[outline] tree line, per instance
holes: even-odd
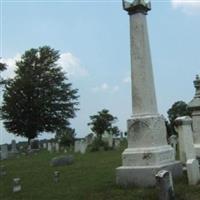
[[[0,76],[0,85],[3,86],[3,100],[1,108],[1,118],[6,129],[10,133],[27,138],[28,142],[44,132],[56,133],[56,138],[67,145],[73,143],[75,135],[75,130],[71,126],[70,120],[76,117],[76,113],[79,109],[79,100],[78,89],[74,88],[68,79],[66,73],[63,72],[57,61],[60,59],[60,52],[48,46],[42,46],[44,47],[34,48],[26,51],[16,63],[15,77],[7,80]],[[88,125],[101,141],[102,136],[106,131],[111,134],[119,135],[121,132],[118,127],[114,125],[117,121],[117,117],[113,116],[106,108],[96,114],[91,116]],[[184,101],[177,102],[169,109],[168,114],[169,121],[166,120],[167,131],[169,135],[175,134],[173,124],[176,117],[190,114]],[[0,62],[0,72],[4,71],[7,67],[5,63]]]

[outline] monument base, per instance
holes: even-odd
[[[173,177],[181,177],[182,175],[182,164],[178,161],[173,161],[173,162],[161,165],[151,166],[126,166],[118,167],[116,170],[116,183],[121,186],[126,187],[137,186],[146,187],[150,187],[155,186],[156,182],[155,175],[156,175],[158,171],[163,170],[163,169],[171,172]]]
[[[146,116],[136,116],[128,120],[127,124],[128,126],[128,148],[123,151],[122,156],[122,166],[117,169],[117,176],[116,180],[118,184],[125,187],[133,185],[145,187],[154,186],[156,182],[155,177],[157,172],[164,169],[172,172],[172,177],[177,177],[182,175],[182,165],[180,161],[176,161],[173,148],[167,144],[166,135],[166,129],[165,122],[163,116],[158,115]]]

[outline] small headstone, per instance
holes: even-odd
[[[56,152],[59,152],[60,149],[59,144],[60,143],[55,143],[55,148]]]
[[[60,172],[59,171],[55,171],[54,174],[54,182],[57,182],[55,183],[59,182],[60,176]]]
[[[12,140],[11,149],[11,153],[15,153],[13,154],[18,153],[18,151],[16,147],[16,141],[14,140]]]
[[[50,163],[51,165],[51,166],[55,167],[60,166],[71,165],[74,161],[74,157],[72,155],[69,155],[65,156],[61,156],[53,158]]]
[[[114,146],[115,148],[119,148],[121,143],[121,139],[119,138],[115,138],[114,141]]]
[[[171,135],[168,140],[170,145],[173,147],[175,155],[176,155],[176,149],[178,141],[178,140],[176,135]]]
[[[6,174],[6,169],[4,165],[1,165],[0,168],[0,176],[5,176]]]
[[[80,146],[81,144],[80,149],[80,153],[85,154],[87,147],[87,145],[86,141],[82,140],[81,141]]]
[[[159,200],[175,200],[175,196],[173,184],[172,176],[170,172],[165,170],[163,170],[159,171],[156,175],[156,180],[157,186],[159,190]]]
[[[52,152],[52,144],[50,143],[48,143],[48,147],[47,147],[49,152]]]
[[[189,185],[194,185],[198,184],[199,180],[200,180],[200,176],[199,165],[198,160],[194,159],[191,159],[187,160],[186,166],[187,170],[188,180]]]
[[[13,192],[17,192],[21,191],[21,182],[20,184],[21,179],[19,178],[14,178],[13,181]]]
[[[47,144],[45,143],[43,143],[43,149],[46,149],[47,148]]]
[[[8,158],[8,145],[6,144],[2,145],[1,146],[1,160],[4,160]]]

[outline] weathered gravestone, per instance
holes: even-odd
[[[80,139],[75,141],[74,150],[75,153],[79,153],[79,152],[83,154],[85,153],[88,145],[86,141],[84,139]]]
[[[1,160],[4,160],[8,158],[8,145],[6,144],[2,145],[1,146]]]
[[[105,132],[103,135],[102,140],[108,144],[108,146],[112,148],[113,146],[113,138],[112,134],[108,133],[110,132]]]
[[[59,152],[60,148],[59,143],[55,143],[55,148],[56,152]]]
[[[54,177],[54,181],[55,183],[59,182],[60,176],[60,172],[59,171],[55,171],[54,174],[53,179]]]
[[[48,151],[51,152],[52,152],[52,145],[49,141],[47,148]]]
[[[19,178],[14,178],[13,181],[13,192],[15,193],[16,192],[20,192],[22,187],[21,186],[21,179]]]
[[[157,186],[159,190],[159,200],[175,200],[175,196],[173,184],[172,176],[170,172],[165,170],[163,170],[159,171],[156,175],[156,178]]]
[[[0,176],[5,176],[6,174],[6,169],[5,165],[0,165]]]
[[[14,140],[12,140],[11,147],[11,153],[13,154],[18,153],[18,151],[16,147],[16,141]]]
[[[178,133],[179,137],[180,155],[181,161],[186,164],[188,179],[188,181],[190,185],[194,185],[198,183],[200,179],[200,174],[198,161],[196,159],[196,153],[194,147],[192,131],[191,124],[192,126],[192,119],[188,116],[183,116],[185,117],[180,117],[175,120],[175,128]]]
[[[43,149],[47,149],[47,143],[43,143]]]
[[[114,138],[114,146],[115,148],[119,148],[121,143],[121,138]]]
[[[176,157],[177,146],[178,140],[176,135],[171,135],[168,140],[170,145],[173,147],[175,155]]]
[[[71,165],[74,161],[74,157],[71,155],[65,155],[67,156],[62,156],[56,157],[51,160],[50,165],[54,167],[69,165]]]
[[[150,48],[148,35],[148,31],[146,18],[147,14],[151,9],[151,3],[144,0],[123,0],[123,7],[128,13],[130,17],[130,27],[131,49],[131,62],[132,72],[131,76],[132,80],[132,104],[133,116],[127,121],[128,137],[128,147],[122,154],[122,166],[116,169],[116,183],[123,186],[128,186],[133,185],[145,187],[156,185],[155,174],[162,169],[165,169],[171,171],[173,176],[182,176],[182,166],[179,161],[175,161],[175,157],[173,149],[167,142],[166,137],[166,129],[164,117],[158,113],[155,91]]]

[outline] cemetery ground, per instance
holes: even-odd
[[[50,153],[46,151],[42,151],[36,155],[26,156],[21,156],[18,158],[2,161],[1,164],[6,166],[7,175],[0,177],[0,200],[60,200],[64,199],[75,200],[158,200],[157,188],[131,188],[125,189],[120,187],[115,184],[115,168],[121,165],[121,157],[122,149],[120,150],[94,152],[89,152],[83,155],[78,153],[74,154],[74,163],[71,165],[60,167],[52,167],[49,163],[52,158],[61,154],[55,153]],[[177,200],[200,200],[200,186],[188,186],[187,182],[186,173],[182,178],[174,182],[175,191]],[[22,190],[17,193],[12,193],[12,180],[16,177],[21,178]],[[53,180],[53,175],[54,171],[60,171],[60,180],[56,184]]]

